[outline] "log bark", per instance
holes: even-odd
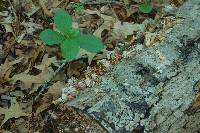
[[[112,67],[102,78],[100,85],[90,88],[85,89],[77,98],[72,101],[68,102],[68,105],[83,110],[89,114],[109,132],[114,133],[176,133],[198,133],[200,126],[200,113],[198,108],[194,109],[192,108],[192,104],[199,90],[200,74],[200,39],[197,38],[200,36],[200,0],[190,0],[177,10],[176,14],[176,18],[180,18],[183,20],[174,26],[172,30],[168,33],[163,41],[158,45],[154,47],[146,49],[135,57],[131,59],[125,59],[120,63]]]

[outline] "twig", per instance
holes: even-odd
[[[100,1],[95,1],[83,2],[83,5],[92,5],[105,4],[116,4],[121,5],[122,3],[121,2],[112,0],[108,1],[102,0],[103,1],[98,0]]]
[[[48,85],[59,72],[68,62],[69,61],[65,60],[64,61],[60,67],[59,65],[59,67],[47,81],[46,80],[42,86],[41,90],[40,90],[38,95],[34,98],[34,101],[38,101],[37,100],[40,96],[40,94],[41,96],[43,92],[47,89]]]

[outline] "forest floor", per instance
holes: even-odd
[[[100,0],[102,1],[75,0],[0,0],[0,121],[1,125],[0,132],[7,133],[11,132],[16,133],[43,133],[56,133],[75,132],[79,133],[84,132],[97,132],[101,133],[106,131],[97,122],[89,117],[79,110],[66,105],[65,102],[73,99],[78,95],[80,91],[99,83],[102,75],[106,73],[108,67],[119,63],[124,58],[131,58],[139,54],[131,49],[134,47],[139,50],[145,48],[150,48],[158,45],[163,38],[164,34],[170,30],[176,22],[174,15],[175,10],[184,3],[184,0],[171,0],[159,1],[153,0],[152,4],[153,8],[152,12],[146,14],[139,11],[138,7],[142,0]],[[63,61],[58,46],[47,46],[40,40],[39,35],[42,30],[48,28],[55,28],[52,17],[53,11],[59,7],[67,11],[73,18],[73,25],[78,26],[82,33],[91,33],[101,39],[105,45],[105,49],[95,55],[89,54],[76,60],[63,65]],[[75,87],[76,91],[67,90],[69,93],[62,93],[71,86]],[[156,20],[152,24],[151,20]],[[61,70],[57,74],[57,69]]]

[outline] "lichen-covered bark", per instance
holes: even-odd
[[[89,88],[84,91],[74,100],[68,103],[69,105],[85,111],[92,116],[110,132],[117,133],[142,132],[165,133],[192,133],[197,131],[200,126],[200,113],[191,110],[191,106],[196,94],[199,90],[195,86],[198,81],[200,81],[200,40],[196,39],[200,34],[200,0],[192,0],[185,3],[177,12],[175,17],[183,19],[182,22],[174,26],[171,32],[166,35],[166,37],[159,45],[144,51],[132,59],[124,60],[119,64],[112,67],[104,77],[102,77],[102,81],[99,86]]]

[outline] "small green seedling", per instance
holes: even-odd
[[[139,10],[143,13],[150,13],[151,12],[153,8],[151,4],[151,0],[146,0],[141,4],[139,6]]]
[[[95,36],[91,34],[81,35],[79,29],[75,28],[72,27],[72,21],[71,17],[65,10],[59,9],[55,11],[54,18],[54,22],[56,26],[59,31],[55,31],[51,29],[46,29],[40,33],[40,38],[46,45],[50,45],[58,44],[60,48],[62,55],[66,60],[70,61],[76,58],[76,57],[79,52],[80,48],[87,50],[87,51],[92,53],[96,53],[100,51],[104,48],[104,46],[101,40]]]
[[[75,3],[71,6],[75,9],[76,12],[82,12],[84,10],[84,6],[80,3]]]

